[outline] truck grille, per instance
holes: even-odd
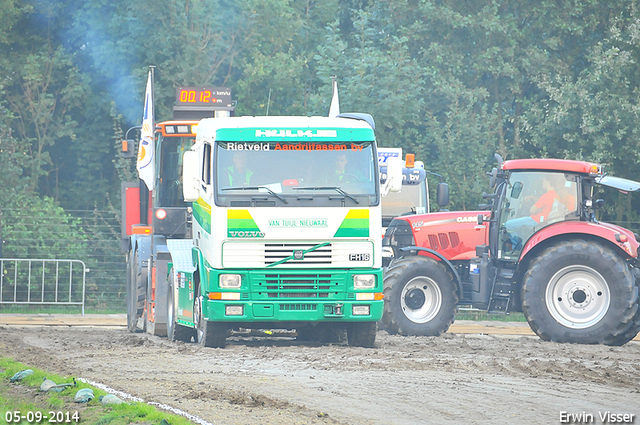
[[[286,268],[294,268],[301,269],[318,268],[322,269],[335,268],[372,267],[374,263],[375,244],[368,240],[358,240],[334,241],[309,252],[304,252],[329,241],[298,242],[294,241],[234,241],[223,241],[222,250],[222,267],[227,268],[257,269],[267,267],[275,269]],[[302,258],[294,259],[295,254],[303,254]]]
[[[344,277],[335,276],[330,273],[306,273],[302,274],[260,273],[251,275],[252,292],[258,295],[258,299],[299,299],[312,300],[334,298],[345,291]]]
[[[313,248],[316,244],[302,244],[280,243],[265,243],[264,248],[265,266],[283,260],[292,255],[294,250],[303,251]],[[303,263],[306,265],[316,264],[317,265],[330,265],[332,261],[332,251],[330,244],[304,254],[304,259],[300,260],[290,260],[296,263]]]

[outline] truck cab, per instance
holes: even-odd
[[[401,190],[395,192],[390,190],[382,199],[382,217],[383,231],[385,231],[392,219],[398,216],[414,214],[423,214],[429,212],[428,183],[426,176],[426,172],[422,161],[415,161],[415,154],[408,154],[403,158],[402,148],[378,148],[378,159],[380,171],[380,181],[383,185],[387,179],[387,166],[389,158],[397,158],[401,160],[402,166],[402,183]]]

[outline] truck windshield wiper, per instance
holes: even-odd
[[[230,190],[255,190],[264,189],[270,194],[282,201],[283,203],[288,204],[289,202],[283,197],[279,195],[267,186],[240,186],[236,187],[228,187],[220,189],[223,191]]]
[[[296,190],[334,190],[346,197],[347,197],[353,201],[357,204],[361,203],[354,197],[340,188],[341,187],[333,186],[311,186],[309,187],[294,187],[291,189]]]

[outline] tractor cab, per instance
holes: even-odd
[[[557,160],[515,160],[504,162],[500,173],[496,179],[496,186],[493,219],[497,226],[490,226],[490,244],[493,258],[510,261],[517,261],[521,256],[524,246],[532,236],[545,227],[564,221],[577,221],[591,217],[591,195],[594,178],[600,175],[600,168],[594,164]]]
[[[411,217],[397,217],[391,224],[383,242],[392,248],[394,255],[384,278],[385,306],[381,327],[391,333],[434,336],[446,331],[454,319],[457,304],[494,313],[522,312],[533,331],[545,340],[573,343],[620,345],[632,340],[640,329],[639,291],[640,287],[639,237],[629,230],[615,224],[597,221],[595,212],[605,201],[592,199],[595,185],[607,186],[626,193],[640,191],[640,183],[615,177],[605,176],[600,166],[589,162],[553,159],[525,159],[505,161],[496,156],[501,166],[490,173],[493,193],[483,195],[491,200],[491,216],[476,211],[477,221],[466,212],[437,213]]]
[[[555,224],[570,221],[595,222],[595,210],[599,205],[592,197],[594,184],[599,184],[626,192],[640,191],[640,183],[620,178],[604,175],[602,167],[592,163],[578,161],[551,159],[522,159],[502,162],[500,171],[493,171],[492,185],[495,189],[494,194],[489,196],[494,199],[493,206],[492,225],[489,232],[489,245],[492,257],[499,260],[510,261],[520,261],[527,243],[531,246],[539,242],[542,238],[531,239],[546,227],[545,238],[555,234],[564,233],[564,226],[549,227]],[[483,217],[479,216],[479,222],[483,222]]]

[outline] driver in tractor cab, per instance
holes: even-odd
[[[525,237],[533,233],[533,229],[540,224],[545,225],[560,220],[568,212],[576,210],[576,197],[571,192],[570,188],[564,183],[564,176],[560,175],[553,180],[558,180],[555,185],[552,182],[551,175],[543,176],[542,185],[542,189],[543,193],[529,209],[529,216],[515,218],[505,222],[505,228],[510,237],[511,250],[518,251],[522,249],[522,242]]]

